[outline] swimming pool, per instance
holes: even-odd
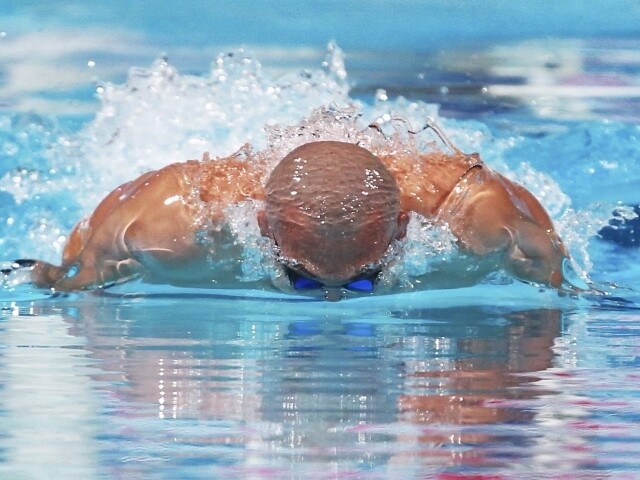
[[[494,478],[635,478],[640,470],[640,401],[637,216],[640,146],[640,9],[635,2],[593,2],[588,13],[574,0],[550,8],[547,2],[532,2],[525,7],[497,1],[494,10],[449,2],[341,2],[345,14],[335,17],[331,1],[322,7],[283,1],[276,9],[257,2],[238,2],[221,11],[202,11],[200,2],[186,1],[178,12],[167,2],[60,3],[0,2],[0,261],[30,256],[56,261],[68,229],[110,189],[147,169],[211,153],[225,156],[247,141],[261,146],[311,117],[322,135],[341,130],[340,121],[317,122],[320,107],[367,120],[397,113],[418,126],[430,115],[467,151],[479,151],[490,165],[530,187],[548,208],[574,256],[578,270],[608,288],[606,297],[567,298],[498,275],[475,287],[360,298],[336,303],[259,292],[180,289],[134,283],[101,292],[54,297],[25,285],[0,289],[0,478],[465,478],[475,476]],[[437,254],[444,248],[428,230],[412,232],[413,248]],[[427,268],[410,257],[403,268]]]

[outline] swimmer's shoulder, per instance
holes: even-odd
[[[251,199],[260,200],[264,199],[264,183],[265,173],[263,164],[250,158],[239,158],[237,154],[228,157],[211,159],[206,153],[202,160],[185,162],[182,167],[188,177],[201,201],[207,204],[219,204],[225,206]]]
[[[470,171],[476,168],[484,168],[484,164],[477,154],[466,155],[460,152],[449,153],[441,151],[414,154],[401,153],[383,156],[380,158],[395,178],[399,187],[404,211],[413,211],[429,218],[436,215],[440,206],[459,182]]]

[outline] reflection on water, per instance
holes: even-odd
[[[439,472],[461,473],[575,472],[612,467],[604,452],[616,453],[614,468],[637,467],[637,392],[617,390],[615,402],[609,395],[622,376],[636,379],[639,317],[604,314],[599,322],[587,317],[599,314],[545,308],[522,311],[487,307],[421,308],[399,312],[391,310],[353,317],[334,306],[315,316],[274,314],[269,322],[252,315],[249,307],[233,317],[216,313],[216,301],[114,302],[100,298],[6,311],[0,324],[0,473],[40,475],[55,465],[63,478],[126,478],[295,477],[334,478],[339,476],[404,478]],[[614,354],[605,349],[613,340],[626,345]],[[578,353],[578,343],[593,343],[591,351]],[[625,322],[625,328],[613,326],[614,316]],[[605,370],[590,370],[592,364],[606,365]],[[623,417],[613,421],[611,411]]]

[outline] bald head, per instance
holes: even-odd
[[[331,141],[324,141],[306,144],[293,150],[274,169],[266,185],[266,203],[261,225],[264,234],[271,236],[279,246],[283,261],[299,272],[317,279],[328,285],[340,285],[378,266],[391,241],[402,232],[399,223],[401,217],[399,191],[395,179],[377,157],[358,145]]]

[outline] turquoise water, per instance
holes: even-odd
[[[432,116],[465,151],[479,151],[489,164],[532,189],[549,210],[573,255],[578,273],[602,285],[609,295],[568,298],[496,275],[475,287],[360,298],[334,303],[247,290],[221,291],[182,289],[135,283],[100,292],[55,297],[26,285],[3,284],[0,296],[0,478],[179,478],[637,478],[640,474],[640,362],[638,212],[640,177],[640,9],[636,2],[591,2],[588,12],[581,2],[471,5],[460,2],[327,2],[320,4],[237,2],[222,10],[202,9],[201,2],[182,2],[178,11],[167,2],[58,2],[0,2],[0,262],[28,256],[57,261],[67,231],[112,188],[146,170],[203,154],[227,155],[248,141],[261,148],[312,126],[316,134],[328,138],[389,114],[419,125]],[[428,259],[450,253],[431,229],[410,229],[404,270],[428,268]],[[252,224],[239,231],[249,244],[256,234]],[[246,277],[264,274],[256,263],[248,262]]]

